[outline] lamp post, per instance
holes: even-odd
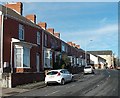
[[[85,40],[85,66],[87,66],[87,51],[86,47],[87,45]],[[94,40],[89,40],[89,42],[93,41]],[[88,44],[89,44],[89,43],[88,42]]]

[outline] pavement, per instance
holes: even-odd
[[[27,92],[31,90],[38,89],[48,86],[43,82],[45,81],[41,81],[41,82],[32,83],[16,86],[18,87],[10,88],[0,88],[0,97],[9,96],[16,95],[20,93]],[[74,74],[74,80],[76,80],[82,77],[80,76],[83,76],[83,73],[78,73],[80,74]]]

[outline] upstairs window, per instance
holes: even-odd
[[[20,40],[24,40],[24,26],[20,24],[19,25],[19,38]]]
[[[65,45],[66,44],[62,43],[62,51],[66,52],[65,51]]]
[[[37,32],[37,44],[40,45],[40,32]]]
[[[47,35],[45,33],[45,46],[47,46]]]

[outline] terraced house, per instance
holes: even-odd
[[[11,3],[4,5],[0,5],[0,71],[0,75],[2,78],[2,86],[7,87],[13,87],[21,84],[44,80],[45,70],[60,68],[64,67],[69,63],[64,63],[63,65],[61,61],[63,57],[68,58],[70,59],[69,66],[71,69],[71,71],[79,71],[78,69],[85,65],[85,53],[82,49],[81,50],[79,45],[67,43],[61,40],[60,37],[60,33],[54,31],[54,28],[47,28],[47,23],[43,22],[40,22],[36,23],[36,15],[32,15],[22,16],[23,6],[24,5],[20,2],[16,2],[18,3]],[[89,54],[87,54],[87,61],[89,64],[90,60]]]

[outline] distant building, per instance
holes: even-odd
[[[90,53],[94,55],[96,55],[100,57],[105,59],[107,64],[106,64],[108,68],[109,66],[109,69],[112,65],[114,68],[114,59],[113,54],[111,50],[105,50],[103,51],[87,51]]]
[[[106,60],[104,58],[100,58],[102,57],[96,55],[90,54],[90,64],[96,68],[94,69],[100,69],[98,68],[103,69],[104,69],[106,64]]]

